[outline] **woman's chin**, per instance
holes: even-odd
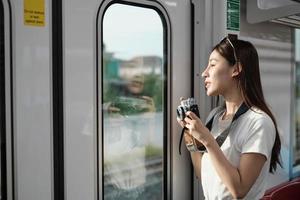
[[[207,97],[208,96],[217,96],[218,94],[214,91],[208,89],[209,90],[206,90]]]
[[[208,91],[206,92],[207,96],[212,96],[212,94]]]

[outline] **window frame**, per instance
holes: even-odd
[[[293,34],[293,41],[294,47],[292,51],[293,51],[294,55],[293,60],[292,77],[293,82],[291,104],[291,125],[290,144],[291,142],[290,149],[290,154],[289,173],[289,178],[292,179],[300,176],[300,164],[298,164],[294,166],[295,158],[294,146],[293,142],[296,142],[296,138],[297,132],[296,127],[297,129],[297,119],[296,121],[297,113],[296,111],[297,109],[296,95],[297,91],[297,64],[300,68],[300,60],[298,62],[297,59],[297,53],[296,40],[299,39],[296,35],[297,29],[294,29]],[[300,29],[298,29],[299,31],[299,35],[300,33]],[[299,57],[300,58],[300,54]]]
[[[6,119],[5,114],[6,116],[5,105],[5,75],[5,60],[6,62],[5,53],[5,32],[4,25],[5,27],[4,13],[4,9],[2,1],[0,3],[0,12],[1,16],[0,20],[0,31],[1,31],[0,35],[1,39],[0,48],[1,57],[1,61],[0,70],[0,103],[0,139],[1,143],[0,150],[1,167],[0,171],[1,171],[0,177],[1,177],[0,181],[1,185],[0,195],[5,197],[3,198],[7,198],[6,191],[6,141],[5,143],[6,137]]]
[[[14,106],[13,97],[13,56],[12,58],[13,53],[12,48],[13,44],[12,37],[12,11],[11,4],[10,0],[1,0],[2,9],[3,17],[3,23],[2,27],[4,40],[3,47],[1,47],[3,50],[3,55],[4,59],[3,66],[0,66],[2,68],[0,73],[2,78],[5,80],[0,84],[1,90],[1,97],[0,101],[1,107],[1,117],[5,120],[1,120],[0,131],[0,135],[2,143],[1,146],[1,181],[2,199],[15,199],[15,189],[14,185],[15,181],[14,171],[14,127],[13,123],[14,115],[13,104]]]
[[[164,81],[164,86],[163,90],[166,98],[162,101],[165,109],[164,120],[165,125],[164,130],[164,136],[163,170],[163,199],[172,199],[172,177],[171,146],[172,148],[171,139],[172,138],[171,131],[171,107],[170,103],[171,95],[171,54],[172,56],[171,47],[171,27],[169,15],[166,10],[162,5],[162,4],[156,1],[138,0],[107,0],[102,2],[97,13],[96,24],[96,62],[96,68],[95,72],[96,78],[96,88],[95,107],[97,108],[96,117],[96,127],[97,133],[96,138],[97,156],[96,154],[97,166],[96,165],[97,173],[97,186],[98,190],[97,195],[97,199],[104,199],[103,178],[104,171],[103,166],[103,124],[102,126],[103,118],[103,114],[101,106],[103,101],[102,93],[103,87],[103,73],[102,75],[103,57],[102,47],[103,43],[103,20],[106,10],[113,4],[120,4],[153,9],[160,16],[163,27],[163,40],[164,44],[163,55],[163,72],[166,77]]]

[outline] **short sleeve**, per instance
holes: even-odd
[[[249,131],[245,136],[245,140],[243,141],[242,148],[242,152],[240,153],[259,153],[263,155],[268,159],[270,158],[271,152],[274,144],[276,133],[275,128],[273,122],[270,117],[266,116],[267,115],[262,115],[262,116],[254,121]]]

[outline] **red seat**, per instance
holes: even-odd
[[[300,178],[297,178],[297,179],[287,182],[283,183],[268,190],[266,192],[262,200],[285,200],[296,199],[300,199]]]

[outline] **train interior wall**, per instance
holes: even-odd
[[[46,200],[53,199],[53,181],[52,112],[52,104],[51,49],[51,1],[45,0],[45,28],[23,26],[23,0],[12,1],[13,19],[13,56],[18,59],[14,60],[13,84],[14,128],[14,144],[16,148],[14,152],[15,165],[14,178],[16,199],[33,199],[42,198]],[[76,8],[77,3],[74,7],[64,6],[65,12],[64,20],[73,23],[66,23],[64,29],[65,61],[65,87],[66,91],[65,108],[70,113],[66,115],[65,131],[70,134],[65,134],[66,144],[66,167],[71,169],[65,173],[66,181],[65,187],[66,199],[92,199],[97,189],[95,185],[94,152],[95,139],[92,135],[82,134],[68,123],[71,119],[85,116],[90,127],[94,130],[95,122],[90,111],[94,108],[93,95],[93,88],[94,80],[90,78],[94,74],[93,61],[93,54],[94,42],[91,38],[87,38],[88,43],[81,39],[81,30],[88,36],[94,29],[93,24],[84,23],[84,27],[88,28],[77,27],[77,22],[83,19],[82,13],[86,12],[89,19],[94,20],[95,13],[90,13],[88,9],[93,5],[87,5],[81,9]],[[293,86],[294,73],[293,50],[293,28],[275,23],[267,22],[256,24],[248,24],[246,17],[246,1],[241,1],[240,32],[239,37],[250,41],[257,47],[260,60],[261,79],[266,100],[269,104],[277,120],[282,142],[282,158],[283,168],[279,167],[276,175],[269,175],[268,188],[290,179],[291,170],[290,164],[292,159],[289,147],[293,145],[289,135],[293,132]],[[189,46],[181,45],[188,43],[189,39],[182,40],[180,34],[181,27],[173,25],[173,30],[179,31],[173,35],[175,43],[174,48],[183,48],[188,55]],[[177,69],[184,70],[179,66],[187,66],[189,62],[174,53]],[[75,77],[69,75],[72,71],[81,66],[85,66],[84,72]],[[177,184],[175,189],[180,189],[182,176],[177,174],[174,178]],[[181,169],[185,166],[177,160],[184,159],[177,156],[174,166]],[[171,16],[175,21],[183,18],[184,12],[179,16]],[[76,80],[80,80],[88,85],[87,89],[78,87],[84,84]],[[182,1],[180,5],[185,5],[186,11],[190,8],[186,5],[189,1]],[[72,41],[68,34],[75,38],[78,37],[77,43]],[[75,142],[76,133],[81,145]],[[181,13],[173,7],[172,13]],[[75,18],[72,15],[75,9],[78,13]],[[77,28],[79,32],[71,31],[73,26]],[[65,5],[71,4],[71,1],[64,1]],[[77,104],[71,101],[77,98]],[[78,106],[82,106],[83,111],[79,110]],[[95,1],[91,1],[95,5],[99,4]],[[184,30],[190,27],[186,24]],[[75,91],[84,91],[79,94]],[[81,156],[86,159],[77,159]],[[77,163],[85,165],[80,167]],[[178,90],[175,96],[179,96]],[[81,44],[83,48],[78,48]],[[84,149],[84,145],[89,147]]]

